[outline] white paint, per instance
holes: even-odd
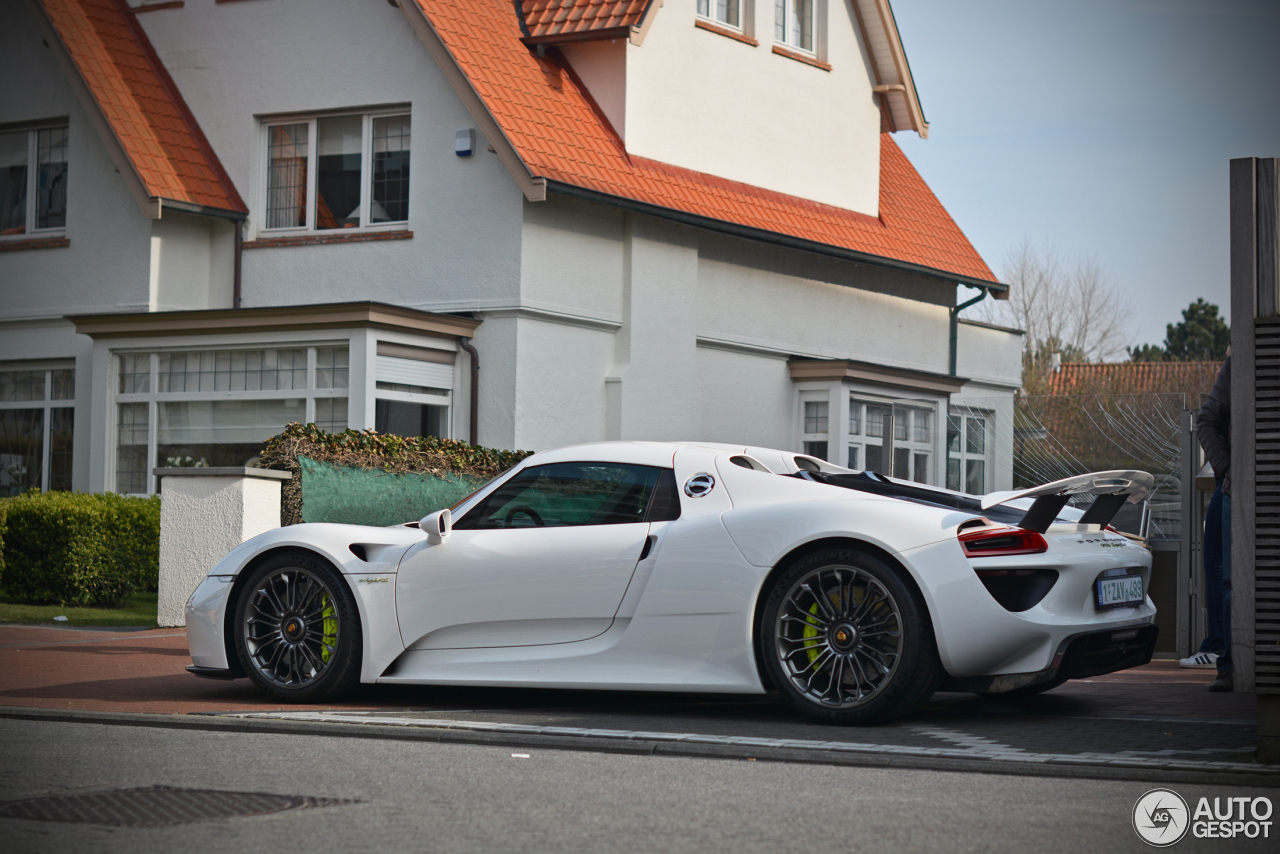
[[[610,40],[567,44],[560,46],[562,52],[620,139],[626,139],[627,40]],[[649,13],[657,14],[656,8]]]
[[[185,605],[203,579],[224,555],[254,536],[279,527],[281,482],[277,480],[243,476],[166,476],[162,481],[159,562],[158,624],[165,627],[186,625]]]

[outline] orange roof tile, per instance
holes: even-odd
[[[608,33],[640,24],[650,0],[521,0],[520,7],[527,42],[534,43],[550,40],[585,40],[591,38],[617,37],[616,33]]]
[[[889,135],[882,134],[879,218],[630,155],[560,53],[553,49],[540,58],[522,43],[520,25],[509,0],[416,0],[442,42],[470,82],[533,177],[663,208],[911,264],[973,280],[996,283],[997,279]],[[554,6],[552,0],[526,0],[525,6]],[[622,2],[592,6],[628,6]]]
[[[1049,373],[1045,394],[1059,395],[1179,393],[1187,396],[1186,407],[1195,408],[1200,406],[1199,396],[1210,392],[1222,362],[1204,361],[1169,361],[1162,362],[1084,363],[1063,363],[1058,371]]]
[[[50,20],[150,197],[241,213],[247,209],[124,0],[40,0]]]

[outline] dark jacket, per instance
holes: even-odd
[[[1225,479],[1222,488],[1224,494],[1230,494],[1230,472],[1231,458],[1230,435],[1230,411],[1231,361],[1229,355],[1221,368],[1209,395],[1199,412],[1197,426],[1199,441],[1205,452],[1216,477]]]

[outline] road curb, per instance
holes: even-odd
[[[1062,764],[978,758],[908,755],[790,748],[760,745],[697,743],[637,738],[614,738],[603,735],[574,735],[512,732],[408,725],[396,726],[344,721],[298,721],[234,717],[211,713],[194,713],[182,715],[105,712],[0,706],[0,719],[162,728],[205,731],[358,738],[635,754],[639,755],[767,761],[795,763],[1026,776],[1280,787],[1280,769],[1270,765],[1219,770],[1203,770],[1167,767],[1137,767],[1096,763]]]

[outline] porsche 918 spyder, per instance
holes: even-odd
[[[281,701],[316,702],[363,683],[747,693],[778,691],[803,713],[831,723],[869,723],[903,716],[938,690],[1024,694],[1149,662],[1156,639],[1147,548],[1107,526],[1124,501],[1140,502],[1153,487],[1151,474],[1131,471],[1094,473],[1024,490],[977,497],[841,467],[801,454],[743,446],[609,441],[534,454],[452,507],[392,528],[313,523],[280,528],[245,541],[214,566],[187,603],[188,634],[195,675],[249,679]],[[1079,494],[1097,496],[1084,511],[1066,505]]]

